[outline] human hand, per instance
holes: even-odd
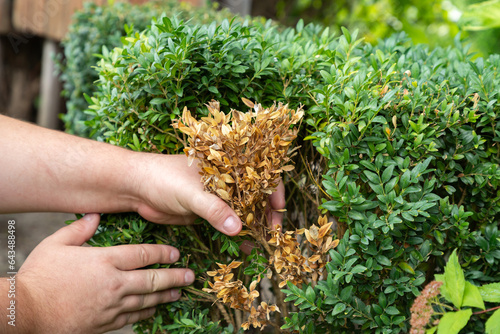
[[[205,219],[218,230],[228,235],[235,235],[239,233],[242,227],[242,223],[234,211],[221,199],[217,196],[204,191],[197,165],[188,166],[187,157],[183,155],[158,155],[150,154],[137,169],[138,190],[140,202],[136,210],[141,216],[155,223],[168,224],[190,224],[199,216]],[[270,204],[271,210],[267,212],[271,228],[282,223],[282,213],[273,211],[283,209],[285,205],[284,192],[284,187],[281,182],[276,192],[270,196]]]
[[[133,270],[156,263],[175,263],[179,257],[179,251],[174,247],[163,245],[125,245],[103,248],[80,247],[95,234],[100,218],[98,214],[87,214],[85,217],[58,231],[44,240],[35,248],[19,270],[17,281],[23,293],[22,300],[24,319],[32,319],[26,332],[33,333],[100,333],[120,328],[147,318],[153,315],[157,304],[175,301],[181,296],[177,288],[194,282],[194,274],[191,270],[178,268]]]

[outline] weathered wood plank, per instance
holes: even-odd
[[[11,29],[11,0],[0,0],[0,34],[8,33]]]
[[[43,48],[41,82],[40,93],[41,101],[37,116],[37,124],[46,128],[57,129],[59,124],[58,115],[60,113],[61,99],[61,85],[60,81],[55,73],[54,55],[60,52],[56,42],[45,38]]]
[[[12,19],[14,28],[19,31],[26,32],[59,41],[65,36],[73,14],[77,10],[83,7],[83,3],[88,0],[14,0]],[[128,2],[139,4],[144,4],[149,0],[128,0]],[[198,5],[205,0],[179,0],[182,1],[187,1]],[[95,2],[99,4],[105,4],[108,0],[96,0]],[[11,0],[0,0],[2,2]]]

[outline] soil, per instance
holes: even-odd
[[[16,266],[16,270],[18,270],[31,251],[45,238],[53,233],[62,227],[66,226],[65,221],[75,219],[74,214],[60,213],[24,213],[20,214],[0,214],[0,276],[4,276],[9,272],[7,260],[7,228],[9,220],[15,220],[16,254],[15,253]],[[132,326],[130,325],[122,329],[116,331],[108,332],[114,334],[133,334]]]

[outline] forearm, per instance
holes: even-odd
[[[135,197],[135,182],[132,171],[136,167],[133,162],[135,153],[118,147],[69,135],[61,132],[46,129],[0,115],[0,212],[56,211],[61,212],[107,212],[134,211],[137,201]]]
[[[34,332],[33,324],[34,324],[33,313],[30,309],[30,299],[28,294],[18,280],[17,276],[11,276],[7,277],[0,277],[0,333],[17,333],[21,334]]]

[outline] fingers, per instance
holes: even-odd
[[[232,236],[236,235],[241,231],[242,223],[234,211],[221,199],[215,195],[202,191],[197,193],[197,194],[189,204],[192,211],[199,216],[205,219],[216,229],[225,234]]]
[[[164,264],[173,263],[177,261],[180,255],[178,250],[174,247],[165,245],[143,244],[136,245],[124,245],[116,246],[105,249],[113,265],[120,270],[131,270],[144,267],[150,265],[159,263]]]
[[[253,249],[256,247],[254,243],[248,240],[244,240],[240,246],[239,247],[240,250],[247,255],[250,255]]]
[[[149,206],[143,206],[137,211],[141,216],[150,221],[158,224],[179,225],[188,225],[193,223],[198,217],[198,216],[194,214],[186,215],[177,215],[167,214],[164,212],[155,209]]]
[[[123,305],[122,310],[125,312],[131,312],[153,307],[159,304],[161,304],[175,301],[179,299],[181,295],[179,290],[175,289],[165,290],[166,291],[157,292],[149,294],[135,295],[130,295],[123,298]]]
[[[153,316],[156,310],[155,308],[150,308],[132,312],[127,312],[119,314],[115,319],[113,323],[107,326],[102,329],[103,332],[107,332],[113,330],[120,329],[127,325],[135,323],[139,321],[144,320]]]
[[[73,246],[81,246],[92,237],[95,233],[99,224],[100,219],[100,215],[95,213],[89,213],[82,218],[65,227],[61,228],[48,238],[50,238],[52,242],[56,242],[64,245]]]
[[[171,268],[169,269],[155,269],[135,270],[126,273],[128,282],[124,292],[128,295],[133,294],[149,294],[177,287],[187,286],[193,283],[195,279],[193,271],[181,268]]]
[[[283,213],[275,211],[273,210],[281,210],[285,208],[285,190],[284,185],[282,179],[277,188],[276,192],[270,195],[269,199],[271,208],[269,220],[271,223],[271,229],[274,229],[278,225],[282,225],[283,217]]]

